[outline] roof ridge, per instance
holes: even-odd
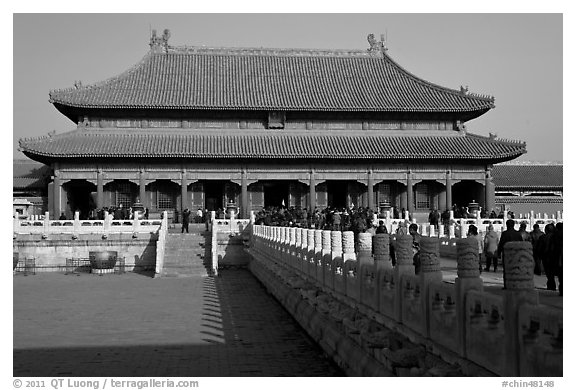
[[[526,141],[518,140],[503,138],[498,138],[494,136],[485,136],[480,134],[470,133],[467,132],[466,135],[469,136],[476,138],[480,138],[485,139],[501,142],[512,144],[522,144],[526,147]]]
[[[58,100],[54,99],[53,94],[73,91],[79,89],[86,89],[97,88],[112,83],[137,71],[146,63],[148,59],[152,57],[155,53],[150,49],[143,57],[140,61],[130,67],[126,70],[116,75],[100,81],[95,82],[91,84],[86,85],[82,85],[81,81],[76,81],[72,87],[49,90],[49,102],[52,103],[58,102]]]
[[[330,49],[308,48],[279,48],[257,47],[247,47],[207,46],[203,45],[199,46],[184,46],[168,46],[166,52],[156,52],[155,54],[161,55],[172,54],[187,54],[210,55],[225,55],[238,56],[242,55],[249,56],[285,56],[294,57],[298,56],[307,57],[356,57],[379,58],[366,49]]]
[[[484,100],[491,103],[493,109],[495,107],[494,103],[496,98],[492,95],[491,95],[468,92],[468,87],[464,88],[463,89],[462,85],[460,91],[458,90],[442,86],[438,84],[429,81],[421,77],[420,77],[409,71],[404,67],[398,64],[387,52],[382,53],[383,57],[399,70],[415,81],[421,83],[434,89],[446,92],[459,96],[469,96],[477,99]]]
[[[501,166],[563,166],[563,162],[561,161],[508,161],[510,162],[499,163],[496,165]]]

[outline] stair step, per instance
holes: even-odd
[[[205,259],[211,259],[211,237],[210,233],[206,232],[204,225],[189,226],[189,233],[181,233],[180,226],[170,229],[166,238],[165,249],[164,264],[162,274],[164,276],[173,277],[208,276],[207,266],[209,269],[211,264],[204,264]]]

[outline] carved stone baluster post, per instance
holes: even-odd
[[[359,296],[361,302],[368,305],[367,303],[363,301],[362,294],[366,280],[365,276],[366,272],[366,268],[374,264],[374,260],[372,256],[372,234],[370,233],[362,232],[358,234],[357,261],[358,278]]]
[[[292,269],[297,268],[296,263],[297,263],[296,256],[296,228],[292,227],[290,227],[289,229],[288,227],[289,235],[289,264]]]
[[[373,264],[372,251],[372,233],[359,233],[358,238],[358,254],[357,252],[358,265],[360,266],[363,264]]]
[[[314,240],[315,244],[314,252],[315,251],[313,268],[312,275],[318,283],[323,284],[322,278],[323,278],[321,266],[322,262],[323,235],[322,230],[316,229],[314,232],[315,236]]]
[[[294,254],[295,264],[294,264],[297,271],[300,272],[302,267],[301,265],[302,261],[302,253],[301,249],[302,239],[302,228],[295,228],[295,235]]]
[[[411,235],[400,235],[396,237],[395,247],[396,265],[394,268],[395,291],[395,317],[396,321],[401,322],[402,314],[401,300],[402,290],[402,286],[401,279],[403,275],[414,275],[413,255],[412,244],[413,239]]]
[[[390,254],[390,236],[387,234],[377,234],[372,237],[374,256],[374,261],[376,268],[377,273],[381,269],[393,269]]]
[[[423,326],[424,333],[428,338],[430,335],[430,330],[429,326],[430,322],[430,315],[428,302],[430,285],[436,283],[441,283],[443,278],[442,275],[440,263],[439,246],[439,240],[434,237],[421,237],[420,244],[420,250],[419,254],[420,260],[420,271],[419,275],[421,292],[421,305],[425,312],[424,317],[426,320]]]
[[[465,238],[457,239],[456,243],[457,257],[457,277],[455,281],[456,303],[456,307],[458,330],[458,339],[459,353],[464,357],[466,352],[466,326],[465,328],[467,312],[466,314],[465,298],[468,291],[473,290],[483,291],[483,283],[480,277],[479,266],[479,259],[478,244],[476,238],[469,237]]]
[[[342,237],[342,231],[330,231],[331,254],[330,258],[324,258],[325,262],[323,266],[324,276],[324,285],[331,290],[334,290],[334,282],[335,264],[337,264],[341,261],[343,256]]]
[[[301,229],[300,252],[300,271],[305,278],[307,272],[308,246],[308,230],[310,229],[304,228]]]
[[[314,264],[315,253],[314,249],[315,243],[315,229],[307,229],[307,249],[306,262],[304,271],[310,280],[314,274],[312,273]]]
[[[317,269],[317,277],[322,286],[325,286],[325,268],[326,264],[331,262],[331,232],[327,230],[321,230],[322,241],[322,245],[321,260],[320,264],[317,264],[318,268]]]
[[[506,288],[504,298],[505,332],[506,334],[505,345],[507,366],[505,376],[520,376],[519,361],[520,357],[518,352],[520,351],[518,330],[519,312],[520,307],[525,304],[538,305],[539,301],[538,294],[534,287],[534,263],[532,250],[532,246],[530,242],[509,242],[504,245],[504,258],[505,264],[504,271],[506,274]]]
[[[282,263],[285,264],[287,263],[288,245],[288,237],[287,227],[280,227],[280,244]]]
[[[343,261],[350,260],[356,260],[356,255],[354,245],[354,233],[351,231],[345,231],[342,233],[343,253]]]

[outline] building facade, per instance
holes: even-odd
[[[493,174],[495,186],[495,201],[497,210],[512,210],[516,215],[529,213],[533,211],[537,213],[546,213],[553,216],[559,211],[563,212],[563,164],[555,162],[513,162],[494,165]]]
[[[217,210],[234,201],[243,217],[266,206],[314,208],[364,206],[375,210],[382,204],[409,211],[413,215],[476,202],[488,210],[495,208],[493,165],[514,159],[527,151],[525,143],[467,133],[465,123],[494,108],[494,98],[468,92],[467,88],[449,89],[421,79],[402,68],[389,55],[384,43],[369,35],[367,50],[318,50],[239,48],[173,47],[168,43],[170,34],[167,29],[160,38],[154,31],[150,41],[150,50],[139,63],[116,77],[88,86],[77,83],[74,87],[49,92],[52,105],[78,126],[73,132],[20,140],[20,149],[30,158],[51,166],[52,174],[48,189],[48,207],[52,216],[79,210],[84,216],[99,208],[143,202],[152,215],[167,210],[175,221],[183,208]]]

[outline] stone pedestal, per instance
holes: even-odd
[[[532,246],[530,242],[510,242],[505,244],[504,248],[504,252],[506,279],[506,288],[504,297],[504,301],[506,338],[506,376],[517,376],[520,374],[519,355],[520,348],[518,331],[519,311],[520,306],[524,304],[538,305],[539,301],[537,292],[534,288],[534,263],[532,251]]]
[[[472,237],[459,239],[456,241],[457,257],[457,277],[455,281],[456,303],[456,307],[458,330],[458,343],[459,353],[465,357],[466,348],[466,325],[465,327],[466,315],[465,298],[468,291],[473,290],[483,291],[483,284],[480,277],[479,266],[479,257],[477,240]]]
[[[314,240],[315,244],[315,251],[314,262],[313,267],[314,269],[312,273],[317,281],[321,283],[323,279],[321,269],[322,257],[323,237],[322,230],[315,230],[314,232],[315,236]]]
[[[371,233],[359,233],[358,238],[358,249],[357,258],[359,266],[361,266],[364,264],[373,264],[372,253],[372,237]]]
[[[395,317],[396,321],[401,322],[402,314],[401,300],[402,288],[401,279],[403,275],[414,275],[412,240],[412,235],[401,235],[396,237],[395,247],[396,265],[394,268],[394,277],[396,282],[395,286],[396,290],[395,297],[396,300],[395,305]]]
[[[334,290],[334,264],[341,261],[343,255],[342,240],[342,231],[330,231],[331,250],[331,254],[330,258],[326,261],[323,267],[324,277],[324,283],[329,289]]]
[[[442,277],[439,252],[439,241],[437,238],[429,237],[421,237],[420,244],[420,272],[418,276],[420,280],[421,296],[421,305],[425,312],[422,317],[426,319],[423,329],[424,333],[427,337],[430,337],[429,320],[430,315],[428,302],[429,298],[429,286],[433,283],[442,283]]]
[[[343,251],[343,259],[344,261],[349,260],[356,260],[356,255],[354,245],[354,233],[351,231],[345,231],[342,233]]]
[[[304,275],[306,274],[307,270],[308,245],[308,229],[302,228],[300,231],[300,244],[299,249],[300,255],[299,253],[300,259],[299,264],[300,268],[300,272]]]
[[[296,263],[297,263],[296,254],[296,232],[297,234],[296,228],[292,227],[288,228],[288,241],[289,239],[288,246],[289,244],[288,261],[289,263],[292,268],[297,268]]]
[[[307,232],[308,239],[307,256],[306,273],[310,278],[313,274],[312,275],[313,268],[311,267],[315,266],[315,230],[310,228]]]
[[[374,257],[374,263],[376,268],[377,273],[380,269],[393,269],[390,255],[390,248],[389,244],[390,236],[387,234],[377,234],[372,237]]]
[[[317,272],[320,271],[320,280],[323,286],[325,284],[324,278],[325,276],[325,270],[326,264],[331,262],[331,232],[327,230],[321,231],[322,239],[322,246],[320,267],[317,270]]]

